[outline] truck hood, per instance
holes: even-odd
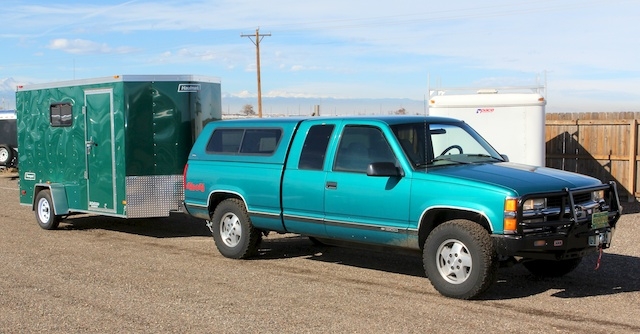
[[[537,167],[507,162],[502,163],[467,164],[428,169],[427,173],[431,175],[437,175],[492,185],[511,189],[519,195],[542,192],[557,191],[566,188],[575,188],[602,184],[600,180],[587,176],[575,173],[544,167]]]

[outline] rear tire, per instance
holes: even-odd
[[[13,149],[5,145],[0,145],[0,165],[9,167],[11,163],[13,160],[13,153],[14,155]]]
[[[50,190],[46,189],[38,192],[35,202],[35,213],[37,222],[40,227],[46,230],[52,230],[58,228],[61,217],[55,214],[55,211],[51,195]]]
[[[216,208],[211,218],[211,230],[216,246],[222,255],[229,258],[240,259],[245,259],[257,254],[259,244],[261,240],[261,232],[253,227],[249,216],[243,202],[237,199],[227,199],[220,203]]]
[[[549,260],[534,260],[522,262],[523,266],[532,274],[537,277],[544,278],[549,278],[560,277],[570,273],[578,267],[582,260],[582,256],[577,258],[557,261]]]
[[[489,288],[496,278],[498,267],[498,262],[493,243],[489,234],[481,225],[467,220],[459,219],[443,223],[435,228],[429,235],[425,243],[423,254],[423,264],[427,275],[435,289],[443,295],[448,297],[462,299],[470,299],[476,297]]]

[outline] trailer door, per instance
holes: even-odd
[[[115,170],[115,149],[114,130],[113,90],[109,89],[85,90],[85,132],[87,183],[88,209],[92,211],[109,212],[116,212]]]

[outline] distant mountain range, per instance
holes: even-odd
[[[352,99],[318,98],[276,97],[263,97],[262,102],[264,116],[274,115],[297,116],[307,116],[317,113],[324,116],[333,115],[360,115],[383,114],[425,114],[425,101],[406,99],[383,98],[379,99],[366,98]],[[223,114],[243,114],[244,105],[251,105],[256,113],[258,113],[257,98],[253,97],[237,97],[228,95],[222,97],[222,109]]]
[[[0,109],[15,109],[15,91],[18,84],[13,78],[7,78],[5,79],[0,79]]]
[[[262,97],[263,116],[277,115],[294,116],[299,115],[303,116],[312,115],[315,111],[322,115],[359,115],[404,113],[409,114],[425,114],[425,101],[407,99],[387,98],[374,99],[370,98],[347,99],[323,98],[279,97]],[[223,114],[243,114],[244,106],[250,104],[257,115],[258,112],[257,97],[240,97],[224,92],[221,101]],[[0,79],[0,109],[15,109],[15,93],[17,85],[22,84],[12,78]]]

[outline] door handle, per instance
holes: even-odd
[[[333,181],[327,181],[326,184],[326,189],[337,189],[337,182]]]
[[[97,146],[99,145],[92,140],[85,142],[86,148],[86,154],[89,154],[91,151],[93,146]]]

